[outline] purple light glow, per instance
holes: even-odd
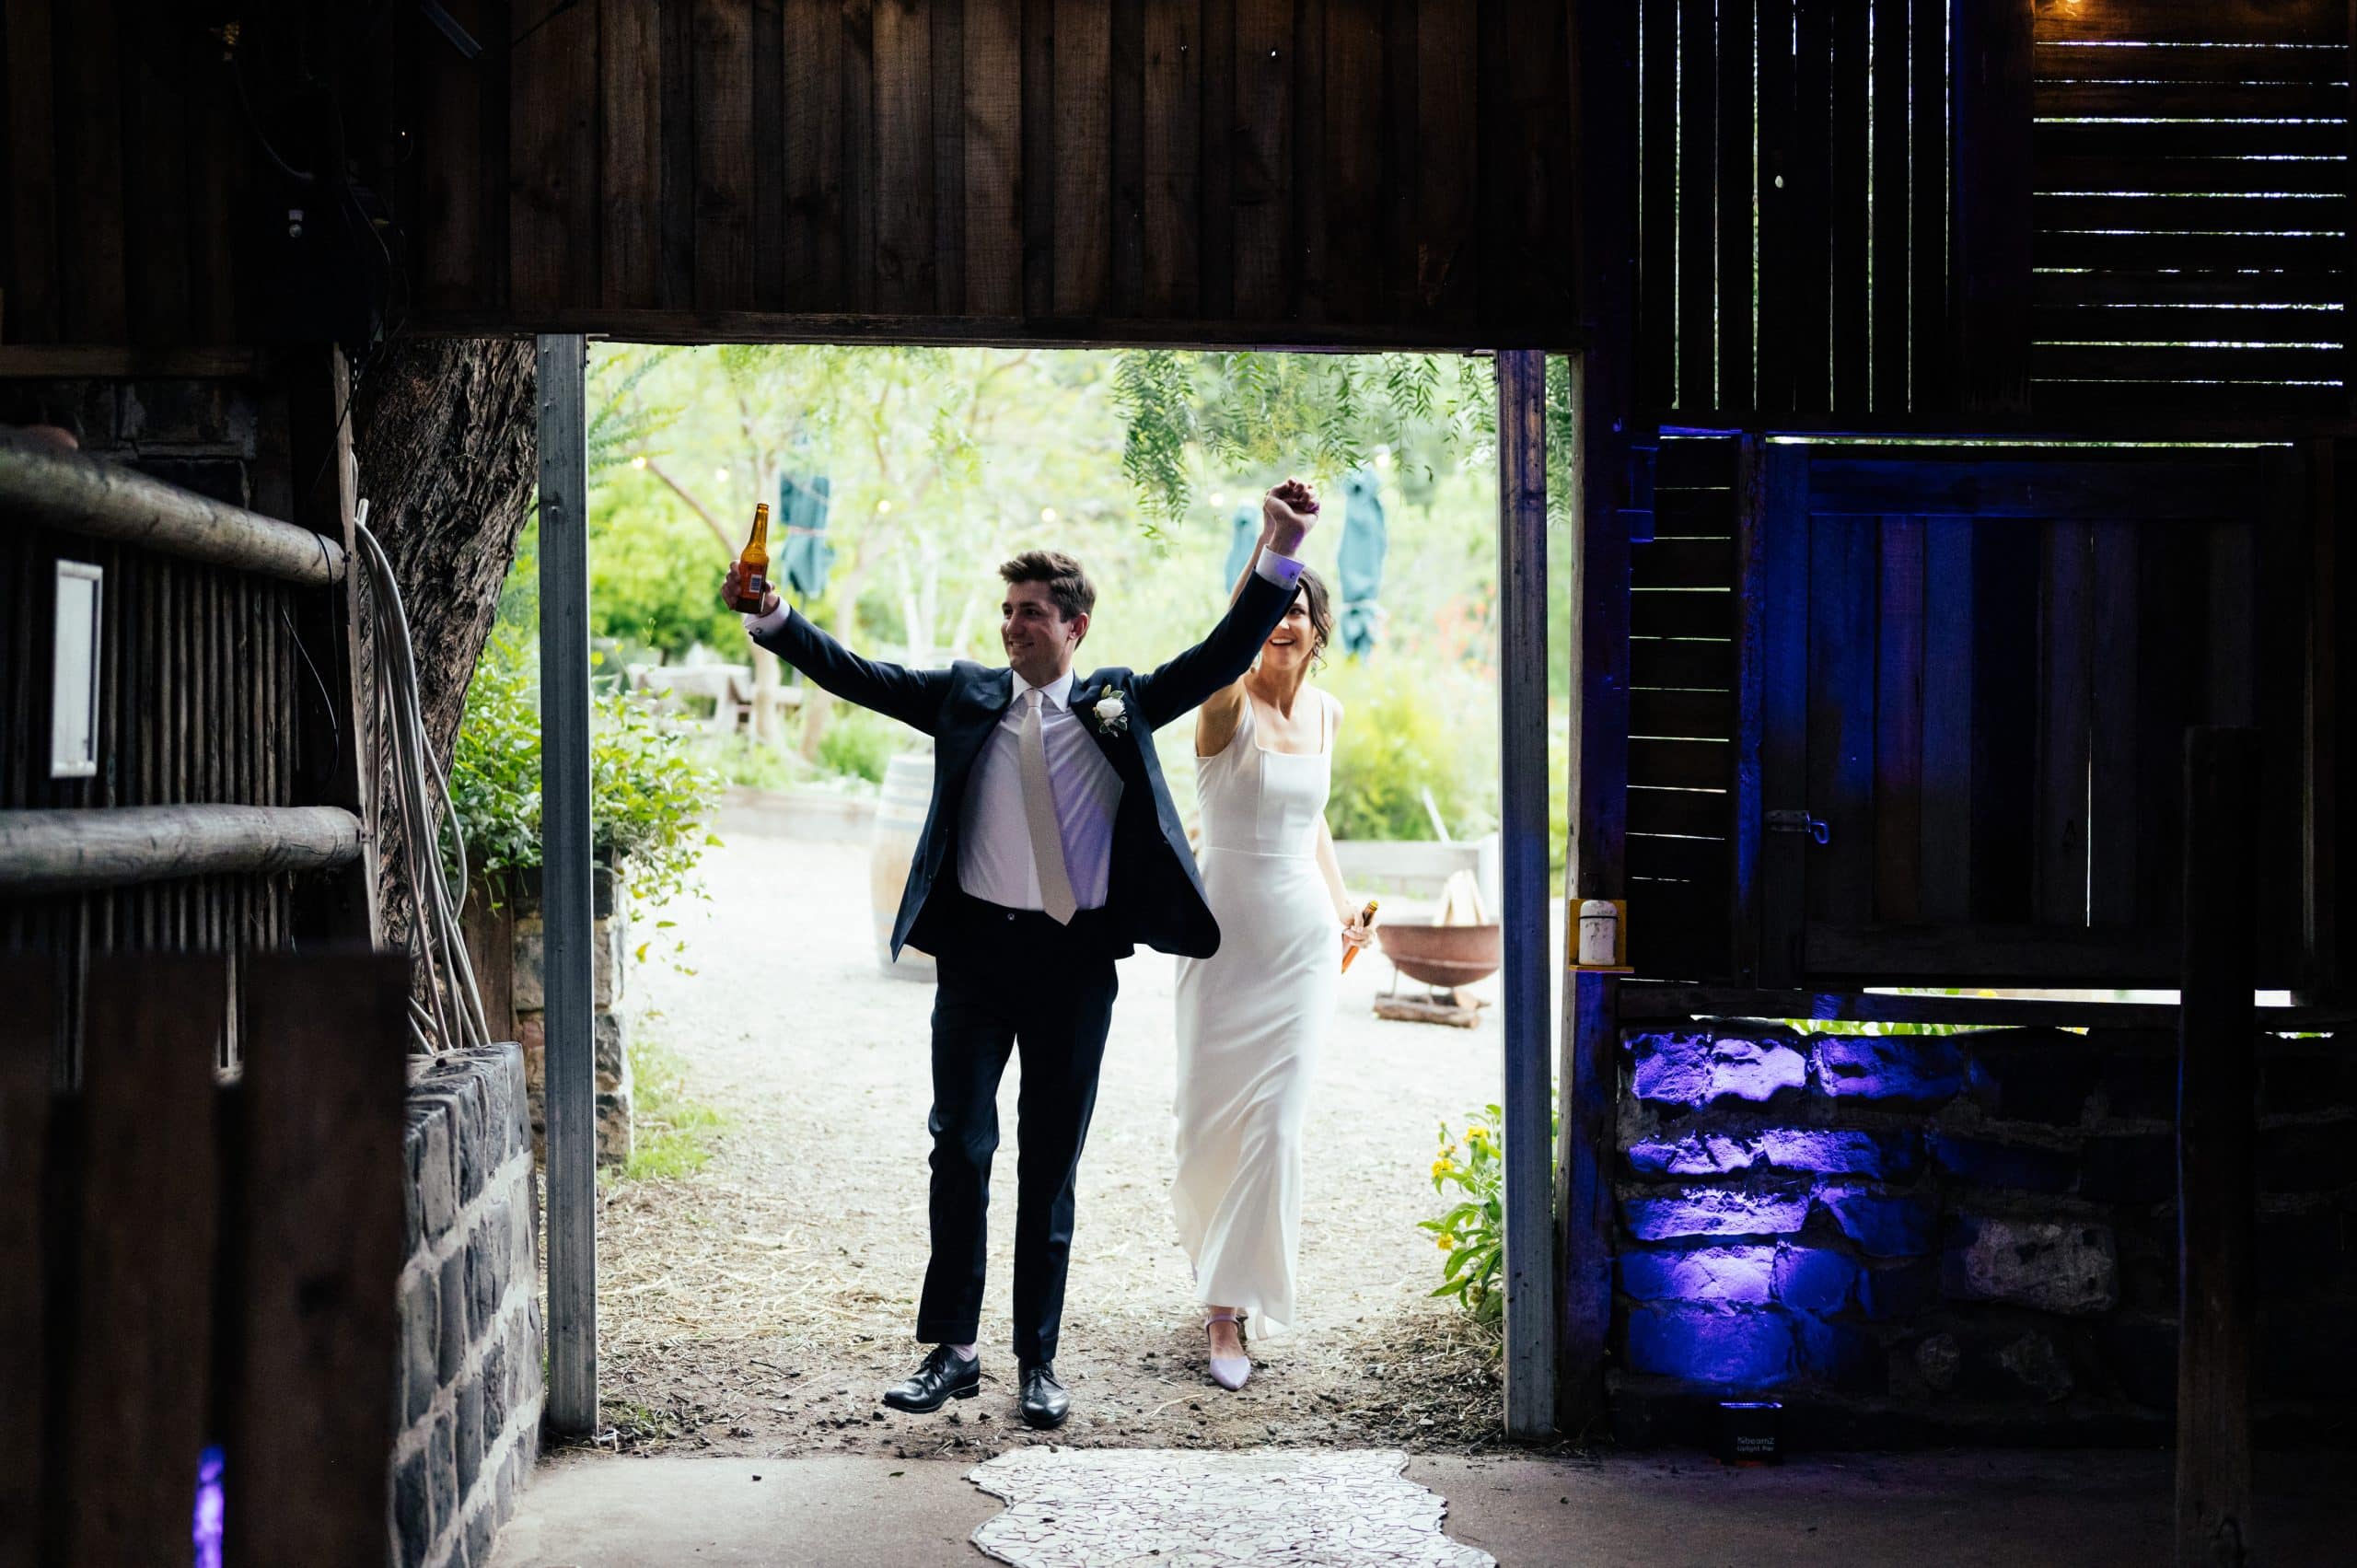
[[[1922,1196],[1885,1194],[1861,1187],[1827,1186],[1820,1199],[1841,1230],[1871,1257],[1890,1258],[1922,1255],[1930,1249],[1935,1210],[1931,1199]]]
[[[1943,1037],[1829,1036],[1816,1040],[1813,1053],[1818,1086],[1826,1096],[1898,1099],[1928,1103],[1951,1098],[1965,1088],[1969,1071],[1962,1051]]]
[[[226,1501],[223,1479],[226,1466],[223,1450],[215,1445],[203,1449],[200,1457],[192,1529],[194,1568],[221,1568]]]
[[[1840,1253],[1817,1249],[1787,1248],[1777,1253],[1773,1273],[1773,1293],[1776,1300],[1788,1307],[1815,1312],[1836,1312],[1848,1305],[1859,1271],[1857,1265]]]
[[[1624,1219],[1631,1234],[1643,1240],[1663,1240],[1689,1236],[1767,1236],[1797,1233],[1806,1220],[1811,1200],[1806,1192],[1788,1191],[1747,1191],[1720,1188],[1691,1188],[1673,1196],[1624,1198]]]
[[[1762,1133],[1761,1147],[1769,1163],[1781,1168],[1875,1177],[1899,1177],[1910,1173],[1916,1162],[1912,1144],[1894,1136],[1855,1130],[1773,1128]]]
[[[1748,1169],[1760,1156],[1759,1151],[1743,1141],[1724,1133],[1689,1134],[1674,1141],[1649,1140],[1632,1144],[1626,1153],[1633,1168],[1650,1173],[1697,1176],[1726,1174]]]
[[[1768,1245],[1707,1249],[1688,1252],[1630,1252],[1619,1259],[1623,1293],[1642,1300],[1739,1305],[1764,1305],[1771,1299],[1771,1283],[1776,1250]]]
[[[1633,1040],[1634,1066],[1633,1087],[1639,1099],[1699,1108],[1723,1098],[1762,1102],[1781,1092],[1805,1086],[1808,1063],[1797,1050],[1779,1040],[1748,1040],[1701,1035],[1646,1034]]]
[[[1627,1346],[1629,1365],[1634,1372],[1675,1376],[1733,1387],[1759,1388],[1782,1383],[1791,1374],[1795,1344],[1790,1321],[1778,1313],[1682,1305],[1640,1306],[1630,1313]]]

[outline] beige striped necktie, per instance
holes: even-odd
[[[1020,732],[1020,774],[1026,819],[1045,912],[1060,924],[1069,924],[1077,908],[1071,886],[1047,763],[1042,720],[1043,691],[1034,689],[1026,693],[1028,703]]]

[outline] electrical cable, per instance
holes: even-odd
[[[363,579],[378,638],[372,684],[379,733],[387,736],[391,756],[391,809],[401,829],[401,870],[417,907],[412,953],[426,973],[425,1001],[412,997],[411,1032],[424,1054],[461,1046],[488,1046],[492,1040],[460,922],[469,874],[463,827],[451,802],[447,777],[425,739],[412,637],[404,607],[389,559],[366,523],[368,502],[360,501],[354,531],[367,566]],[[443,853],[446,831],[449,852],[447,862]]]

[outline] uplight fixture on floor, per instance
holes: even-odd
[[[1781,1403],[1774,1401],[1721,1401],[1717,1458],[1729,1465],[1764,1465],[1781,1462]]]

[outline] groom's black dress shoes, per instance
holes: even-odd
[[[917,1413],[935,1411],[947,1400],[973,1398],[980,1392],[980,1356],[966,1359],[945,1345],[935,1347],[911,1376],[886,1389],[881,1402],[894,1409]]]
[[[1053,1429],[1063,1423],[1069,1412],[1069,1398],[1064,1388],[1055,1376],[1051,1363],[1027,1364],[1021,1367],[1019,1409],[1022,1419],[1027,1425],[1036,1429]]]

